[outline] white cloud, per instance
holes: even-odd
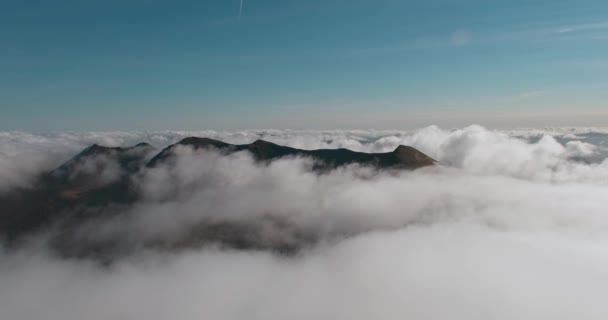
[[[110,266],[100,266],[92,262],[58,259],[43,248],[29,248],[0,255],[0,308],[3,317],[14,319],[143,319],[312,319],[430,319],[603,319],[608,311],[602,295],[608,283],[608,218],[605,213],[605,196],[608,191],[608,162],[597,156],[603,152],[602,135],[585,131],[551,130],[505,133],[472,126],[456,130],[444,130],[434,126],[415,131],[288,131],[190,132],[32,135],[14,135],[3,151],[14,148],[11,157],[50,159],[44,151],[65,150],[50,158],[66,158],[76,148],[105,139],[116,145],[130,145],[145,140],[161,148],[188,135],[208,136],[236,143],[248,143],[260,137],[277,143],[309,149],[346,147],[367,152],[390,151],[400,144],[412,145],[441,161],[445,167],[389,174],[351,167],[320,176],[310,172],[310,159],[283,159],[268,165],[256,164],[245,152],[227,156],[181,148],[175,165],[142,172],[136,179],[147,197],[112,221],[99,221],[84,231],[83,240],[110,239],[135,242],[155,238],[176,238],[201,221],[222,220],[250,223],[260,229],[255,241],[278,242],[292,241],[295,233],[313,234],[320,241],[293,258],[280,257],[263,251],[233,251],[210,247],[175,253],[140,251]],[[268,214],[287,220],[289,228],[262,223]],[[34,171],[44,168],[47,160],[29,160]],[[11,170],[1,161],[0,173]],[[18,150],[35,150],[28,154]]]

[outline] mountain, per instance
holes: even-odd
[[[152,154],[156,149],[152,146],[146,143],[141,143],[129,148],[111,147],[107,147],[96,145],[90,146],[74,157],[56,169],[50,172],[46,177],[46,183],[62,190],[62,195],[66,198],[78,199],[84,193],[96,192],[100,189],[110,189],[125,185],[125,181],[129,176],[142,168],[147,162]],[[125,193],[117,192],[115,196],[119,197]]]
[[[412,147],[400,146],[393,151],[385,153],[365,153],[342,149],[303,150],[279,145],[261,140],[249,144],[235,145],[207,138],[190,137],[168,147],[155,155],[155,148],[145,142],[128,148],[107,147],[96,145],[90,146],[56,169],[41,176],[35,188],[13,190],[0,196],[0,239],[9,244],[18,243],[23,237],[39,231],[52,230],[58,233],[52,243],[65,255],[87,256],[103,252],[113,254],[121,244],[119,239],[112,243],[83,243],[76,235],[79,226],[98,219],[109,218],[126,210],[115,210],[121,207],[127,208],[143,198],[135,184],[135,175],[150,168],[175,165],[176,148],[187,147],[198,150],[214,150],[226,155],[237,152],[249,152],[257,162],[268,162],[285,157],[309,157],[315,160],[314,171],[321,174],[342,166],[353,164],[391,170],[415,169],[434,165],[436,161]],[[209,243],[219,243],[236,248],[274,249],[283,252],[295,251],[301,243],[310,243],[314,237],[304,234],[296,234],[291,231],[289,224],[274,217],[268,217],[261,221],[231,223],[210,221],[195,225],[175,243],[153,242],[137,245],[147,247],[185,247],[198,246]],[[269,228],[277,229],[271,234],[278,235],[278,240],[268,239],[268,235],[259,233]],[[289,236],[281,236],[285,231]]]
[[[401,145],[392,152],[384,153],[367,153],[357,152],[346,149],[331,149],[305,150],[282,146],[262,140],[258,140],[250,144],[235,145],[212,139],[191,137],[183,140],[166,148],[150,161],[147,167],[155,167],[170,160],[174,155],[175,148],[179,146],[186,146],[195,149],[215,149],[227,154],[242,151],[249,151],[257,161],[270,161],[285,157],[309,157],[318,161],[317,169],[323,171],[351,164],[369,165],[382,169],[414,169],[434,165],[436,161],[414,148]]]
[[[126,204],[135,201],[138,196],[130,181],[131,176],[146,164],[155,148],[148,144],[143,143],[127,148],[112,148],[96,145],[90,146],[56,169],[44,174],[39,177],[35,187],[12,190],[0,196],[0,239],[10,242],[26,234],[62,220],[75,219],[82,215],[88,208],[105,206],[120,203]]]

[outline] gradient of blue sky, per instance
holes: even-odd
[[[441,0],[413,1],[379,0],[335,0],[331,1],[245,0],[242,18],[238,20],[239,0],[165,1],[111,0],[3,1],[0,12],[0,130],[63,130],[236,128],[405,127],[431,124],[456,125],[472,122],[525,127],[529,119],[539,120],[539,124],[608,125],[608,1],[580,1],[548,0],[541,1]]]

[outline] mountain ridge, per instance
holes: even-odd
[[[301,157],[310,157],[321,162],[317,169],[334,169],[341,166],[355,163],[365,165],[371,165],[383,169],[389,168],[406,169],[414,169],[437,164],[435,160],[416,149],[412,147],[401,145],[391,152],[379,153],[368,153],[353,151],[345,148],[304,150],[280,145],[260,139],[248,144],[231,144],[208,138],[188,137],[164,149],[149,161],[146,167],[153,167],[173,156],[171,152],[178,146],[187,146],[197,149],[205,149],[214,148],[225,153],[232,153],[242,151],[249,151],[257,161],[272,161],[286,156]]]
[[[20,239],[37,232],[51,229],[60,230],[55,244],[63,254],[86,255],[96,250],[95,245],[75,244],[72,232],[81,224],[97,219],[112,217],[113,211],[104,208],[120,206],[130,206],[145,197],[138,188],[134,178],[144,170],[164,165],[176,165],[170,161],[176,156],[175,150],[179,147],[188,147],[198,150],[214,150],[224,155],[240,152],[249,152],[256,161],[266,163],[286,157],[308,157],[314,159],[313,171],[323,174],[340,167],[355,164],[390,170],[410,170],[435,165],[436,161],[414,148],[401,145],[391,152],[379,153],[364,153],[342,148],[330,149],[304,150],[280,145],[259,139],[249,144],[231,144],[209,138],[187,137],[153,155],[158,150],[145,142],[131,147],[106,147],[95,144],[88,147],[54,170],[42,175],[37,186],[33,188],[16,190],[0,195],[0,239],[7,243],[18,243]],[[276,242],[264,243],[260,234],[254,242],[250,237],[257,229],[245,225],[208,223],[197,227],[182,241],[193,246],[199,243],[211,243],[215,242],[234,247],[248,247],[271,248],[290,251],[294,244]],[[278,228],[289,228],[285,222],[270,220]],[[301,235],[304,242],[308,242],[308,235]],[[245,234],[240,234],[240,230],[250,230]],[[251,222],[252,227],[260,222]]]

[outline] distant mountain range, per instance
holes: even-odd
[[[161,166],[174,166],[175,151],[178,146],[189,147],[196,150],[215,150],[225,155],[237,152],[249,152],[256,161],[263,163],[286,157],[308,157],[315,160],[313,170],[322,175],[336,168],[353,164],[391,170],[411,170],[435,165],[436,161],[412,147],[400,146],[388,153],[365,153],[342,149],[303,150],[279,145],[259,139],[251,144],[235,145],[207,138],[190,137],[168,147],[155,155],[156,149],[149,144],[141,143],[129,148],[116,148],[94,145],[87,148],[58,168],[41,176],[35,187],[10,191],[0,196],[0,238],[9,244],[16,243],[25,236],[52,226],[69,233],[71,227],[92,219],[104,218],[99,214],[105,214],[103,208],[110,206],[127,206],[136,202],[142,196],[133,184],[133,176],[139,172]],[[220,225],[196,226],[197,234],[189,234],[186,238],[203,239],[207,242],[233,242],[228,235],[232,232],[218,232],[219,229],[233,230],[234,226]],[[238,237],[247,236],[246,227],[238,226]],[[231,245],[238,247],[247,245],[247,241],[241,239]],[[86,255],[83,249],[78,248],[78,255]],[[67,241],[61,245],[65,249]]]

